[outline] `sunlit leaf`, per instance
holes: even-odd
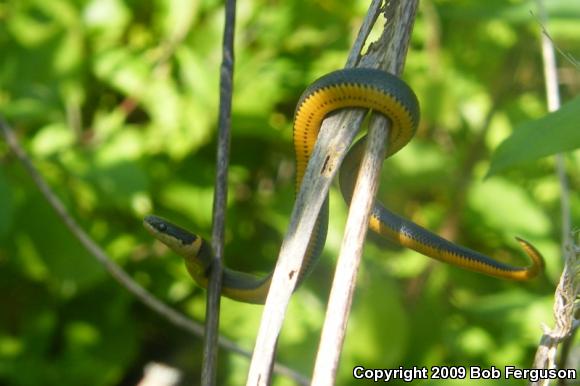
[[[570,151],[580,148],[580,96],[563,105],[560,109],[541,118],[524,124],[515,129],[513,134],[501,144],[493,155],[488,176],[496,174],[504,169],[535,160],[542,157]]]

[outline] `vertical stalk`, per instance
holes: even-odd
[[[376,114],[371,121],[367,143],[359,171],[351,203],[332,287],[314,370],[312,385],[332,385],[336,383],[336,374],[343,345],[359,267],[370,214],[378,186],[382,164],[385,154],[390,123],[385,117]],[[390,1],[384,10],[387,23],[380,38],[369,48],[369,52],[361,61],[361,66],[366,67],[375,66],[398,75],[402,72],[418,3],[417,1]]]
[[[212,248],[214,255],[208,288],[207,305],[201,382],[202,386],[212,386],[216,384],[216,375],[218,351],[220,299],[221,295],[223,268],[225,216],[227,201],[227,182],[229,159],[232,97],[233,91],[234,52],[233,48],[235,25],[235,16],[236,0],[227,0],[225,8],[225,21],[224,26],[222,60],[220,76],[220,97],[218,127],[217,156],[217,166],[213,206]]]
[[[289,227],[283,242],[264,309],[247,381],[247,385],[265,385],[269,383],[271,372],[271,364],[274,359],[276,344],[284,319],[291,293],[295,287],[302,260],[313,228],[322,204],[326,198],[331,181],[337,171],[365,116],[365,112],[346,109],[324,120],[319,133],[318,139],[304,176],[300,191],[297,196]],[[401,1],[391,1],[385,7],[388,20],[400,20],[404,23],[389,31],[392,43],[380,45],[360,60],[358,66],[387,69],[394,73],[400,73],[408,45],[408,41],[418,1]],[[360,57],[360,53],[370,29],[377,19],[383,1],[372,1],[346,66],[354,67]],[[392,62],[385,58],[385,52],[392,54]],[[398,18],[397,15],[411,15],[411,18]],[[397,4],[394,8],[391,3]]]

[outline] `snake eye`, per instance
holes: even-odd
[[[160,223],[158,226],[158,230],[162,232],[165,232],[167,229],[167,225],[164,223]]]

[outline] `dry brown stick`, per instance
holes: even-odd
[[[366,15],[362,23],[357,36],[349,53],[345,66],[347,68],[355,67],[359,60],[364,46],[370,33],[378,18],[381,12],[381,6],[383,2],[382,0],[373,0],[370,5]]]
[[[367,231],[370,212],[378,186],[382,164],[385,154],[385,144],[388,138],[389,120],[379,115],[376,120],[383,121],[373,125],[367,138],[367,144],[358,176],[349,212],[327,309],[313,374],[312,385],[334,385],[336,381],[336,373],[343,344],[353,296],[365,238]]]
[[[379,182],[381,168],[385,154],[390,122],[384,116],[376,115],[372,119],[366,147],[352,198],[329,301],[315,365],[312,385],[335,385],[339,360],[342,349],[359,267],[370,214]],[[417,6],[417,1],[398,2],[400,1],[391,1],[387,10],[391,15],[379,41],[373,45],[363,60],[362,66],[375,66],[380,62],[380,68],[400,74],[406,54]]]
[[[327,195],[329,186],[341,163],[365,115],[365,111],[346,110],[324,120],[317,142],[307,168],[300,191],[297,196],[289,227],[282,245],[264,310],[246,385],[264,385],[268,383],[271,375],[270,366],[274,358],[276,343],[285,315],[290,296],[295,287],[305,250],[321,206]],[[367,36],[379,12],[381,1],[373,1],[365,18],[346,67],[353,67]],[[366,67],[381,67],[379,59],[374,65],[367,63]],[[402,61],[395,64],[395,68],[402,68]]]
[[[365,115],[363,111],[347,110],[324,120],[313,152],[305,173],[301,187],[296,199],[291,217],[291,221],[284,239],[273,276],[271,285],[264,309],[247,380],[247,385],[268,385],[271,375],[271,365],[274,360],[276,344],[282,326],[289,300],[296,283],[308,242],[321,207],[327,196],[330,184]],[[363,40],[360,44],[355,43],[349,58],[350,67],[354,66],[366,39],[372,27],[372,23],[376,18],[381,1],[374,0],[364,22],[356,42]]]
[[[330,184],[346,152],[356,133],[356,128],[360,126],[364,117],[364,113],[350,111],[345,113],[337,114],[325,120],[326,124],[321,128],[316,145],[303,180],[302,188],[297,197],[292,214],[290,225],[283,242],[264,309],[248,376],[247,385],[267,385],[271,374],[271,365],[274,359],[276,342],[283,322],[291,294],[296,284],[297,274],[300,270],[303,256],[319,212],[328,192]],[[333,125],[337,125],[340,129],[332,131]]]
[[[146,306],[166,319],[174,325],[198,337],[203,337],[203,326],[199,323],[186,317],[159,300],[133,280],[127,273],[108,256],[104,251],[82,228],[68,212],[62,202],[49,186],[20,145],[13,131],[1,115],[0,118],[0,129],[10,149],[18,158],[43,196],[69,230],[87,250],[105,269],[117,282]],[[282,364],[274,363],[274,372],[293,379],[304,386],[310,382],[305,376]],[[226,337],[219,336],[219,345],[227,350],[246,357],[251,357],[251,353]]]
[[[222,56],[222,61],[220,75],[220,93],[218,127],[217,158],[216,178],[214,191],[213,212],[212,240],[213,258],[208,287],[207,303],[201,383],[204,386],[212,386],[216,384],[217,359],[218,357],[219,317],[223,269],[225,222],[228,187],[227,183],[229,160],[234,64],[235,60],[233,47],[235,26],[236,0],[227,0],[225,5]]]

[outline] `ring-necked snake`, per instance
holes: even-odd
[[[322,120],[329,113],[342,108],[353,107],[367,108],[385,115],[391,122],[387,146],[387,157],[404,147],[414,135],[419,119],[419,105],[415,94],[401,79],[380,70],[358,68],[335,71],[320,78],[307,88],[297,104],[294,121],[294,143],[296,159],[296,192],[299,188],[309,159],[314,147]],[[524,251],[533,261],[530,267],[517,267],[501,263],[480,253],[452,243],[421,227],[391,212],[377,202],[374,206],[369,224],[370,229],[394,242],[441,261],[488,275],[513,280],[528,280],[543,270],[543,257],[530,243],[517,238]],[[206,287],[212,260],[211,247],[202,238],[159,217],[150,215],[144,219],[144,226],[151,234],[184,258],[190,275],[202,287]],[[223,280],[222,294],[235,300],[251,303],[264,303],[269,289],[272,273],[262,278],[225,268]],[[328,215],[328,205],[325,201],[309,243],[298,283],[311,271],[320,254],[326,238]],[[355,179],[364,148],[365,138],[361,138],[350,150],[340,171],[340,187],[346,202],[350,201]]]

